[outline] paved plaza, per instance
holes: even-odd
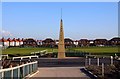
[[[40,77],[44,78],[48,77],[46,78],[48,79],[52,77],[56,78],[57,77],[63,77],[61,78],[65,77],[63,78],[65,79],[69,77],[69,79],[73,78],[73,79],[77,78],[78,79],[90,79],[87,75],[80,70],[82,67],[44,67],[42,68],[38,68],[38,72],[36,74],[32,75],[30,79],[36,78],[40,78]]]

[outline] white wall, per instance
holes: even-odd
[[[17,41],[15,46],[19,46],[19,41]]]
[[[78,45],[78,42],[74,42],[75,45]]]
[[[21,41],[20,44],[21,46],[23,43],[23,41]]]
[[[13,40],[11,43],[10,41],[10,46],[14,46],[15,42]]]

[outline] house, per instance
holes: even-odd
[[[80,39],[78,43],[78,45],[82,47],[83,46],[89,46],[90,42],[89,40],[85,39]]]
[[[116,46],[120,45],[120,37],[116,37],[109,40],[109,45],[115,46],[118,45]]]
[[[13,38],[14,44],[14,46],[20,46],[20,44],[19,39],[20,41],[19,37],[18,39]]]
[[[42,44],[42,40],[37,40],[37,43],[40,47]]]
[[[10,46],[15,46],[15,39],[13,37],[12,41],[10,38],[10,40],[9,43],[10,41]]]
[[[58,45],[59,41],[60,40],[54,40],[56,45]]]
[[[20,41],[19,39],[20,45],[20,46],[23,45],[24,38],[23,37]]]
[[[24,44],[23,43],[24,39],[22,38],[23,39],[18,38],[17,40],[16,38],[16,46],[20,46]]]
[[[32,38],[28,38],[28,39],[23,40],[23,46],[29,46],[27,47],[31,46],[29,47],[33,46],[31,47],[37,47],[38,46],[37,41]]]
[[[9,41],[9,45],[10,47],[10,43],[11,39],[9,38],[6,40]]]
[[[1,42],[2,46],[7,46],[8,48],[9,44],[9,41],[7,39],[3,38],[2,37]]]
[[[94,41],[94,45],[97,46],[106,46],[108,42],[107,39],[95,39]]]
[[[60,40],[54,40],[55,42],[55,47],[58,47],[59,41]]]
[[[79,40],[74,40],[76,41],[73,41],[74,44],[77,48]]]
[[[65,48],[76,46],[74,44],[74,41],[73,40],[69,38],[65,38],[64,40],[65,44]]]
[[[89,44],[90,42],[89,46],[95,46],[94,41],[95,40],[89,40]]]
[[[43,46],[48,47],[54,47],[56,43],[55,42],[54,40],[50,38],[46,38],[46,39],[42,41],[42,46],[45,47]]]

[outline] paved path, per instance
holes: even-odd
[[[46,77],[49,79],[49,77],[55,77],[53,78],[58,77],[63,77],[65,78],[63,79],[67,79],[64,77],[70,77],[68,78],[71,79],[73,78],[74,79],[78,78],[76,79],[91,79],[79,69],[82,67],[45,67],[43,68],[38,68],[38,70],[39,72],[33,75],[30,79],[34,78],[37,77],[35,78],[40,78],[41,77],[46,79]]]

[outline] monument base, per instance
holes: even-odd
[[[65,58],[65,53],[63,52],[59,52],[58,55],[59,60],[60,59]]]

